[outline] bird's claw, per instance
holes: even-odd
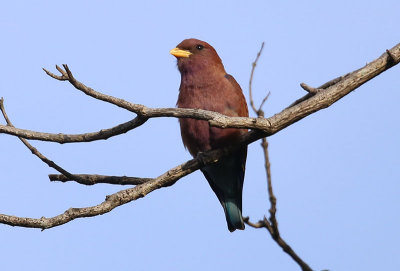
[[[218,161],[218,159],[213,159],[211,155],[207,152],[198,152],[196,156],[196,158],[200,163],[203,167],[204,166],[207,164],[214,163]]]

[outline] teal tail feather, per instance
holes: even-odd
[[[236,230],[237,229],[244,230],[245,228],[240,208],[237,205],[234,201],[230,201],[228,200],[223,203],[227,222],[229,231],[232,232]]]

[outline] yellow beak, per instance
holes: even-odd
[[[170,54],[171,54],[176,57],[179,58],[179,57],[183,57],[187,58],[192,54],[191,52],[187,50],[183,50],[178,48],[173,48],[175,49],[170,50]]]

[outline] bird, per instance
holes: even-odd
[[[248,117],[248,107],[241,88],[234,78],[226,72],[223,64],[215,49],[207,42],[191,38],[183,41],[169,52],[177,58],[177,64],[181,77],[177,107],[182,108],[202,109],[217,112],[228,116],[243,117]],[[216,163],[204,166],[201,170],[223,207],[229,232],[233,232],[237,229],[244,230],[245,226],[242,215],[242,195],[247,153],[247,146],[243,146],[232,154],[223,158]],[[247,129],[228,128],[224,129],[210,126],[207,121],[188,118],[179,118],[182,142],[194,158],[200,153],[234,144],[243,134],[248,133]]]

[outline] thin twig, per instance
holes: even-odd
[[[270,208],[269,210],[270,216],[268,220],[266,217],[256,223],[250,221],[249,217],[244,218],[244,222],[250,226],[256,228],[266,228],[275,242],[301,267],[303,271],[313,271],[294,251],[285,241],[281,238],[278,226],[278,222],[276,218],[276,214],[277,208],[276,209],[277,200],[273,192],[273,189],[271,175],[271,169],[269,156],[268,149],[268,142],[265,136],[262,139],[261,146],[263,150],[264,156],[269,199],[270,203]],[[249,91],[250,103],[253,111],[257,114],[258,118],[264,118],[264,113],[262,107],[265,102],[269,96],[269,93],[263,100],[258,110],[256,109],[251,92],[251,87],[253,78],[253,74],[256,66],[257,61],[260,55],[263,45],[260,51],[257,55],[255,62],[253,62],[250,79],[249,86]],[[302,87],[311,93],[316,94],[319,90],[310,87],[303,83]]]
[[[308,264],[303,261],[295,252],[291,247],[281,236],[279,231],[278,222],[276,218],[276,206],[277,200],[273,192],[271,177],[271,173],[269,160],[268,149],[268,143],[263,137],[262,142],[262,146],[264,154],[267,179],[268,187],[269,200],[271,205],[269,210],[270,216],[268,220],[266,217],[256,223],[251,222],[247,216],[244,220],[249,226],[256,228],[266,228],[275,242],[300,266],[303,271],[312,271]]]
[[[317,88],[314,88],[310,86],[305,83],[301,83],[300,86],[305,90],[311,94],[316,95],[314,94],[319,93],[317,92],[321,90]]]
[[[34,147],[25,139],[20,137],[18,137],[23,144],[36,156],[50,167],[54,168],[56,170],[70,179],[75,180],[78,182],[82,182],[83,181],[79,176],[75,176],[60,166],[58,165],[53,161],[47,158]],[[2,113],[7,123],[7,125],[13,127],[13,125],[8,116],[5,110],[4,105],[4,100],[2,97],[0,100],[0,110]]]
[[[16,128],[12,126],[4,125],[0,125],[0,133],[4,133],[27,139],[45,141],[54,142],[62,144],[66,143],[89,142],[100,140],[104,140],[127,132],[140,126],[145,123],[148,119],[144,117],[139,116],[129,121],[110,128],[100,130],[100,131],[81,134],[70,134],[56,133],[56,134],[40,132],[23,129]]]
[[[277,200],[274,194],[272,185],[270,164],[269,160],[268,147],[268,142],[264,137],[261,144],[264,152],[265,164],[268,185],[268,189],[269,199],[271,206],[269,210],[270,215],[269,219],[270,227],[266,226],[272,237],[285,252],[301,267],[303,271],[312,271],[308,264],[297,255],[290,245],[285,242],[282,238],[279,231],[278,222],[276,218],[276,214],[277,208],[276,209]],[[268,226],[268,220],[264,217],[264,223]]]
[[[262,42],[261,47],[258,53],[257,54],[256,58],[252,64],[252,67],[249,82],[249,94],[250,104],[254,112],[257,113],[257,110],[254,104],[252,93],[252,85],[254,73],[257,63],[261,55],[262,51],[264,47],[264,42]]]
[[[243,217],[243,221],[248,225],[254,228],[264,228],[265,226],[265,224],[263,220],[258,221],[257,223],[252,223],[254,222],[249,221],[249,217]]]
[[[48,75],[51,77],[60,81],[65,81],[69,79],[63,76],[65,75],[58,76],[60,75],[56,75],[53,73],[44,68],[42,68],[46,73]],[[56,65],[57,70],[61,71],[57,68],[60,68]]]
[[[269,91],[268,94],[265,96],[260,104],[259,109],[258,108],[257,113],[258,117],[264,117],[264,114],[262,108],[263,107],[265,102],[267,101],[271,93]]]
[[[340,76],[329,81],[316,88],[311,87],[304,83],[301,83],[300,86],[309,93],[306,94],[306,95],[300,98],[288,106],[286,109],[294,106],[312,97],[319,92],[328,88],[336,84],[342,80],[347,76],[351,74],[351,73],[347,73],[346,75]],[[353,72],[353,73],[359,71],[357,70]]]

